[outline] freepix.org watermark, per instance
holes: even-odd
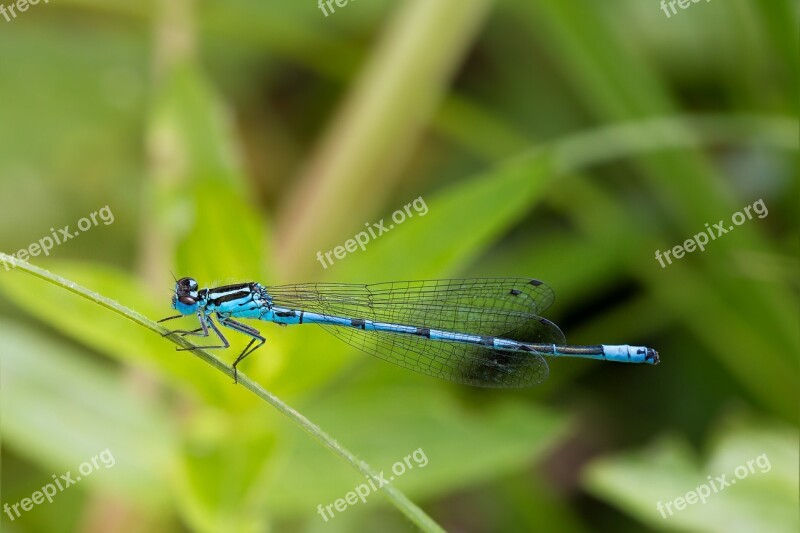
[[[694,4],[703,1],[707,3],[711,0],[662,0],[660,5],[662,12],[663,10],[668,19],[673,15],[677,14],[677,10],[676,6],[683,10],[687,9]]]
[[[40,490],[34,491],[30,498],[24,498],[20,501],[11,505],[6,502],[3,506],[3,512],[13,521],[21,516],[20,508],[23,512],[30,511],[35,506],[45,502],[52,503],[54,498],[57,494],[74,485],[90,475],[102,466],[110,469],[117,462],[108,448],[81,464],[78,468],[79,475],[73,475],[72,470],[60,475],[52,474],[53,481],[44,485]]]
[[[36,257],[43,253],[45,256],[49,256],[50,252],[54,247],[74,238],[94,227],[98,226],[100,220],[106,225],[110,225],[115,221],[114,216],[109,206],[105,206],[98,211],[93,212],[86,217],[80,219],[77,223],[77,230],[71,232],[70,225],[60,228],[57,233],[56,228],[50,228],[51,235],[45,236],[40,239],[36,242],[32,243],[26,248],[21,249],[11,256],[21,261],[26,261],[30,257]],[[0,260],[7,271],[14,267],[14,264],[9,265],[6,261]]]
[[[347,6],[350,1],[356,1],[354,0],[318,0],[318,7],[327,18],[329,15],[328,11],[335,14],[335,7],[333,7],[334,4],[339,7],[343,7]],[[325,9],[327,4],[327,10]]]
[[[40,0],[17,0],[6,5],[0,2],[0,14],[5,18],[6,22],[10,22],[17,17],[19,12],[20,13],[27,11],[31,5],[35,5],[39,4]],[[42,0],[44,4],[48,4],[50,0]]]
[[[344,498],[340,498],[325,506],[319,503],[317,511],[326,523],[331,518],[335,518],[334,509],[338,512],[343,512],[350,506],[357,504],[360,500],[364,504],[368,496],[373,492],[377,491],[382,486],[390,484],[395,478],[402,475],[416,466],[422,468],[428,464],[428,459],[421,447],[409,454],[401,460],[396,462],[392,465],[391,471],[395,475],[391,475],[387,478],[383,470],[373,478],[367,478],[367,482],[356,486],[353,491],[346,493]]]
[[[428,212],[428,207],[421,196],[411,202],[405,205],[403,209],[399,209],[392,213],[391,218],[394,223],[386,227],[383,218],[379,222],[374,224],[364,223],[368,231],[362,231],[356,234],[353,239],[348,239],[343,245],[337,246],[323,254],[321,250],[317,252],[317,259],[322,265],[324,269],[333,264],[334,260],[331,256],[333,255],[336,259],[343,259],[349,253],[354,252],[360,247],[362,251],[366,249],[366,244],[372,240],[395,228],[395,224],[400,225],[408,218],[412,218],[416,212],[420,216],[425,216]]]
[[[750,205],[746,206],[743,210],[733,214],[731,218],[732,225],[726,226],[724,220],[720,220],[712,226],[708,223],[705,224],[706,230],[695,235],[691,238],[686,240],[682,245],[677,245],[671,249],[662,252],[658,249],[655,253],[655,258],[663,268],[672,263],[671,255],[676,259],[680,259],[687,253],[691,253],[698,249],[704,252],[706,244],[733,230],[748,220],[752,220],[754,212],[760,218],[765,218],[768,214],[768,210],[762,198]]]
[[[746,464],[739,465],[734,470],[734,478],[727,479],[727,474],[723,473],[713,479],[711,475],[707,476],[708,482],[698,485],[694,490],[688,491],[685,495],[666,502],[658,501],[655,507],[664,519],[673,515],[675,511],[682,511],[689,505],[693,505],[699,502],[705,504],[709,497],[735,484],[738,480],[742,480],[753,474],[757,473],[756,467],[758,467],[758,473],[768,473],[771,469],[771,464],[766,452],[753,459],[748,460]]]

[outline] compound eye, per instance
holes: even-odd
[[[196,301],[195,299],[189,296],[183,295],[185,296],[181,296],[178,300],[183,304],[189,306],[193,305],[197,302]]]
[[[186,288],[192,291],[197,290],[198,284],[196,280],[192,278],[186,277],[178,280],[178,285],[182,288]]]

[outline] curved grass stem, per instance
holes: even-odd
[[[303,429],[330,451],[344,460],[359,473],[377,482],[379,488],[399,510],[423,531],[440,532],[445,531],[404,494],[391,485],[381,484],[378,473],[340,444],[331,436],[303,415],[239,371],[238,376],[239,384],[270,404]],[[67,279],[0,252],[0,261],[36,277],[60,287],[97,304],[161,335],[169,331],[148,318],[112,300]],[[233,370],[217,357],[203,349],[196,348],[189,351],[202,360],[233,379]],[[165,338],[184,348],[195,348],[192,344],[181,337],[173,335]]]

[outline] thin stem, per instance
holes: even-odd
[[[406,496],[392,485],[381,485],[381,478],[369,465],[341,445],[332,437],[300,413],[239,371],[238,380],[240,384],[274,407],[303,429],[328,449],[343,459],[361,474],[375,481],[380,489],[398,509],[423,531],[440,532],[445,531]],[[67,279],[0,252],[0,263],[6,263],[34,276],[58,286],[114,312],[162,336],[169,331],[146,317],[116,302]],[[196,348],[190,351],[202,360],[233,379],[233,371],[229,366],[212,354],[202,349]],[[195,348],[192,344],[180,336],[165,337],[183,348]]]
[[[309,157],[304,172],[298,177],[279,213],[277,268],[298,277],[309,264],[304,258],[336,240],[341,231],[375,213],[401,176],[400,170],[420,137],[422,130],[446,92],[454,71],[468,50],[491,8],[492,0],[414,0],[397,3],[397,11],[371,53],[318,145]],[[350,206],[345,214],[340,209],[341,204]]]

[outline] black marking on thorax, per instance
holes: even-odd
[[[211,305],[219,307],[225,303],[249,297],[252,297],[253,293],[248,285],[236,285],[238,286],[223,287],[213,290],[209,295],[213,296],[214,294],[225,293],[208,301]]]

